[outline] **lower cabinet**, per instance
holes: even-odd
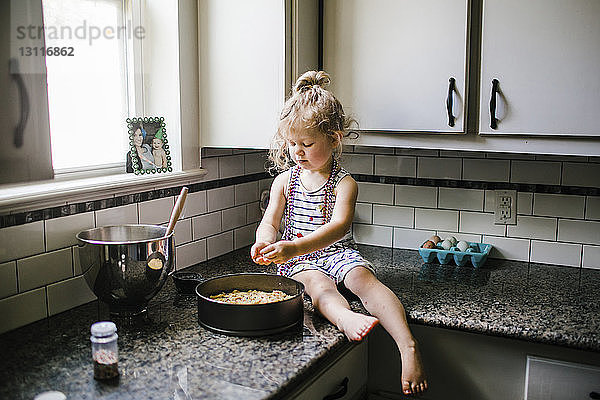
[[[374,330],[369,337],[368,400],[426,399],[431,400],[442,399],[483,400],[588,399],[600,394],[600,352],[582,351],[569,348],[454,330],[411,324],[411,329],[420,347],[428,378],[429,390],[420,396],[404,396],[401,392],[401,364],[397,349],[391,337],[381,329]],[[579,397],[569,397],[562,393],[577,393]]]
[[[288,398],[294,400],[332,400],[336,399],[349,400],[357,400],[366,398],[367,373],[368,355],[368,340],[363,341],[354,345],[334,360],[318,374],[290,396]]]

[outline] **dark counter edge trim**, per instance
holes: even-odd
[[[600,188],[588,187],[498,182],[476,181],[403,177],[359,174],[351,174],[357,182],[453,188],[477,189],[482,190],[514,190],[521,192],[590,196],[600,196]],[[4,228],[14,226],[87,212],[94,211],[178,195],[183,185],[172,187],[90,201],[76,203],[55,207],[0,216],[0,228]],[[272,178],[270,174],[265,172],[203,182],[187,185],[190,193]]]

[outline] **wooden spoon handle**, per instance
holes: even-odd
[[[183,187],[173,209],[165,236],[169,236],[173,231],[181,213],[183,209],[187,195],[188,191],[188,187]]]

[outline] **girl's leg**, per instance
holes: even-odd
[[[402,366],[402,389],[405,394],[418,393],[427,389],[427,383],[419,351],[415,340],[409,328],[406,318],[404,309],[398,297],[375,277],[371,271],[363,267],[355,267],[347,274],[343,282],[347,288],[359,297],[369,313],[378,318],[383,327],[393,338],[401,354]]]
[[[352,341],[360,341],[378,322],[377,318],[358,313],[352,311],[347,301],[339,292],[334,281],[321,272],[316,270],[306,270],[294,275],[293,278],[304,284],[307,294],[311,297],[313,305],[322,315],[332,323]]]

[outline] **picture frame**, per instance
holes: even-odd
[[[134,117],[126,119],[129,137],[129,150],[127,154],[126,170],[130,173],[134,173],[138,175],[171,172],[173,171],[164,117]]]

